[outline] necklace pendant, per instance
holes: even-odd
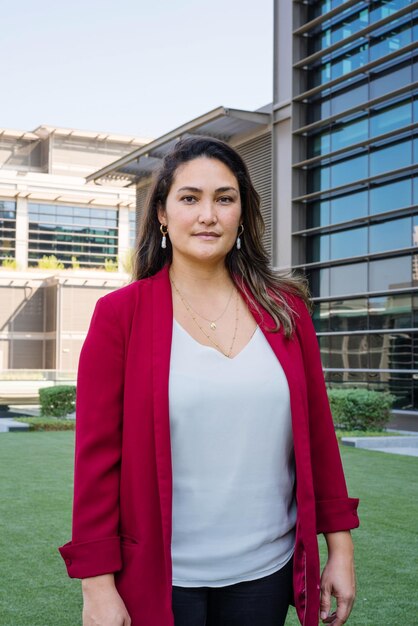
[[[217,326],[216,328],[216,324],[215,322],[211,322],[210,324],[210,328],[213,330],[216,330]]]

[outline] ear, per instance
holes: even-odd
[[[161,203],[158,203],[157,210],[157,215],[160,222],[161,223],[165,225],[166,225],[166,213],[165,209]]]

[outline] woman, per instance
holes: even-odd
[[[229,145],[207,137],[180,140],[166,157],[154,181],[137,246],[135,281],[99,299],[80,356],[77,385],[75,475],[72,540],[59,548],[71,577],[81,578],[84,599],[83,626],[278,626],[284,623],[289,603],[294,603],[302,625],[317,626],[320,612],[324,623],[341,626],[348,618],[354,599],[353,546],[349,530],[358,526],[357,500],[348,497],[324,382],[317,340],[306,304],[309,300],[302,279],[280,277],[271,270],[261,242],[263,226],[258,197],[242,159]],[[320,578],[316,533],[325,533],[329,558]],[[331,613],[331,594],[337,598],[337,610]]]

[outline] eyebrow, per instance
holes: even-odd
[[[199,193],[201,193],[203,190],[200,188],[195,187],[191,186],[186,186],[178,189],[177,192],[186,191],[191,191]],[[220,187],[215,190],[216,193],[219,192],[236,191],[234,192],[239,193],[237,189],[231,186],[223,186],[225,187]]]

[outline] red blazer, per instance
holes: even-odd
[[[116,586],[132,619],[132,626],[173,626],[171,553],[172,485],[168,386],[173,317],[171,288],[167,265],[152,277],[134,282],[102,297],[97,302],[80,356],[77,383],[76,414],[76,431],[72,541],[58,548],[65,561],[70,578],[83,578],[114,572]],[[299,297],[292,297],[291,301],[298,314],[297,329],[291,339],[286,339],[282,330],[276,334],[266,331],[264,325],[273,326],[273,319],[263,308],[253,314],[286,373],[290,392],[296,471],[297,522],[294,562],[294,601],[300,621],[305,626],[318,626],[320,583],[317,533],[352,529],[359,525],[357,514],[358,499],[348,497],[325,386],[316,334],[306,306]]]

